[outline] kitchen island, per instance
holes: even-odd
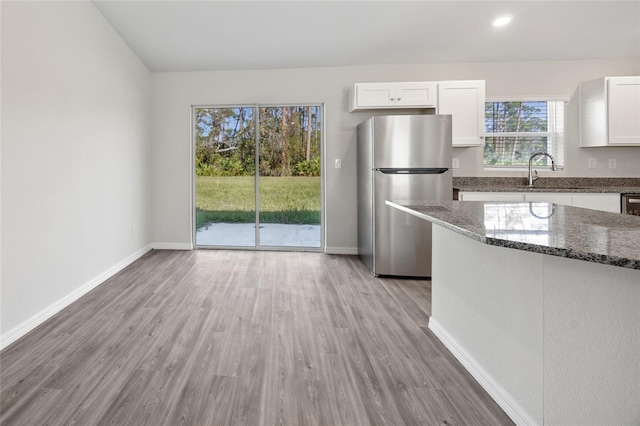
[[[446,202],[393,201],[386,204],[433,223],[432,314],[429,327],[517,424],[640,424],[640,244],[640,218],[548,203]]]

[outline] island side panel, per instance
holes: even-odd
[[[578,424],[640,425],[640,271],[545,255],[544,264],[544,424],[555,425]]]
[[[484,244],[434,224],[433,233],[432,314],[430,328],[465,366],[517,424],[543,424],[543,334],[542,255]]]

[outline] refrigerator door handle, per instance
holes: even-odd
[[[378,168],[373,170],[379,171],[384,174],[441,174],[446,172],[449,168]]]

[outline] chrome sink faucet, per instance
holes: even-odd
[[[553,156],[551,154],[544,152],[539,152],[532,154],[529,160],[528,173],[528,187],[532,187],[535,180],[539,179],[538,172],[534,170],[532,174],[532,161],[535,157],[540,156],[546,156],[550,159],[552,164],[551,168],[552,172],[557,170]]]

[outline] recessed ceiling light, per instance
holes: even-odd
[[[503,14],[505,15],[498,16],[492,23],[493,26],[497,27],[501,27],[507,25],[513,19],[513,15],[509,14]]]

